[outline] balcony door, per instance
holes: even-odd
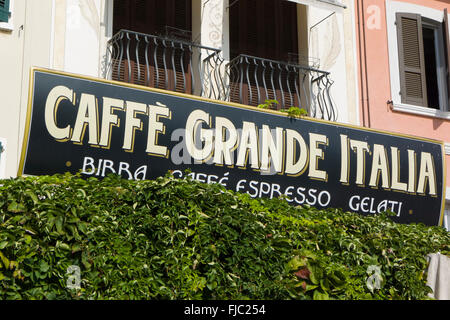
[[[125,0],[114,0],[113,28],[114,34],[121,29],[125,29],[148,34],[164,34],[166,26],[191,31],[191,13],[192,7],[191,0]]]
[[[115,50],[112,55],[113,63],[112,76],[113,80],[121,81],[179,92],[192,93],[190,68],[192,50],[185,43],[191,42],[192,19],[192,5],[191,0],[115,0],[113,12],[113,31],[115,35],[123,29],[131,32],[123,32],[117,36],[111,50]]]
[[[239,0],[230,7],[230,51],[232,61],[230,71],[231,92],[230,101],[243,103],[249,105],[257,105],[267,99],[275,99],[280,102],[279,107],[299,106],[296,89],[296,75],[286,67],[286,65],[263,60],[265,59],[287,63],[292,62],[297,63],[298,56],[297,8],[295,3],[281,0]],[[259,59],[250,58],[245,56],[258,57]]]

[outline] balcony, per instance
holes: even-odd
[[[200,45],[191,41],[190,34],[185,31],[167,27],[165,35],[150,35],[122,29],[112,37],[108,44],[105,78],[130,83],[204,97],[217,100],[230,101],[255,106],[264,103],[265,99],[278,100],[277,109],[286,109],[293,106],[305,109],[311,117],[333,121],[337,121],[337,112],[329,92],[333,82],[328,72],[322,71],[307,64],[301,64],[292,59],[287,62],[277,61],[242,54],[226,63],[221,54],[221,50]]]
[[[239,55],[228,64],[228,72],[230,75],[230,100],[248,105],[256,106],[263,103],[266,99],[279,101],[275,109],[287,109],[294,106],[305,109],[310,117],[333,121],[337,121],[337,112],[330,94],[330,89],[333,83],[329,72],[325,72],[309,66],[309,61],[305,65],[295,62],[299,60],[297,55],[290,56],[291,62],[276,61],[247,55]]]
[[[105,78],[135,84],[205,97],[218,100],[226,100],[225,86],[223,82],[226,78],[223,73],[224,60],[220,57],[220,50],[199,45],[190,41],[190,34],[174,28],[166,28],[166,34],[161,36],[145,34],[122,29],[111,38],[108,44]]]

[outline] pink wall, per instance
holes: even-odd
[[[357,45],[360,92],[360,121],[363,126],[435,139],[450,143],[450,120],[422,116],[392,111],[388,101],[392,100],[391,91],[386,13],[386,2],[391,0],[356,0]],[[422,0],[395,0],[399,2],[406,2],[429,7],[443,11],[445,7],[450,11],[450,1]],[[367,19],[373,14],[377,7],[380,9],[381,16],[379,28],[369,28]],[[447,187],[450,187],[450,156],[446,155],[447,176]],[[364,21],[365,36],[362,30]],[[361,16],[364,7],[364,19]]]

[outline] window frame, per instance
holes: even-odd
[[[14,27],[13,21],[14,13],[14,4],[15,0],[9,0],[9,9],[10,14],[9,18],[7,22],[0,22],[0,31],[13,31]]]
[[[5,13],[7,16],[5,21],[2,20],[1,22],[8,22],[10,14],[9,7],[9,0],[2,0],[3,4],[0,8],[2,14],[1,19],[4,19],[3,16]]]
[[[439,94],[439,111],[449,111],[450,109],[448,94],[448,89],[447,68],[449,67],[446,62],[445,53],[445,44],[446,42],[444,38],[446,35],[443,29],[443,22],[440,23],[436,21],[423,17],[422,18],[422,27],[428,28],[433,30],[435,39],[436,67],[437,78]]]
[[[407,13],[420,15],[424,21],[433,21],[437,24],[443,24],[444,13],[443,10],[439,10],[414,4],[395,1],[388,1],[386,4],[386,19],[387,25],[388,47],[390,80],[392,104],[391,106],[394,111],[410,113],[425,116],[450,120],[450,105],[447,103],[447,110],[439,109],[435,109],[423,106],[419,106],[402,102],[400,91],[401,91],[399,52],[396,19],[397,13]],[[450,33],[450,30],[445,31]]]

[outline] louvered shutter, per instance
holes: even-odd
[[[131,30],[133,31],[145,33],[152,33],[153,31],[154,20],[151,16],[152,11],[154,11],[154,5],[153,1],[139,0],[133,0],[134,3],[130,9],[131,15]]]
[[[169,37],[186,41],[191,41],[192,19],[192,5],[191,1],[181,0],[167,0],[162,3],[165,3],[165,21],[161,25],[161,30],[164,30],[164,34]],[[168,82],[168,89],[173,91],[180,92],[191,93],[191,68],[189,67],[190,59],[189,49],[184,45],[182,48],[177,47],[177,49],[168,49],[167,53],[170,55],[166,57],[166,63],[168,66],[167,78]],[[173,59],[171,58],[173,54]]]
[[[144,39],[141,35],[139,43],[133,35],[130,39],[125,38],[122,42],[123,48],[123,56],[121,61],[114,61],[112,78],[115,80],[186,93],[191,93],[192,88],[189,61],[189,52],[186,46],[181,50],[163,46],[160,40],[153,41],[150,37],[147,55],[148,63],[148,70],[146,63],[145,48],[147,48]],[[166,27],[171,27],[191,31],[192,4],[190,0],[127,0],[114,1],[113,29],[115,33],[122,29],[159,36],[165,36],[168,31]],[[155,47],[155,42],[160,45]],[[119,66],[121,72],[118,74]]]
[[[125,1],[114,1],[114,16],[113,31],[115,33],[121,29],[126,29],[137,32],[149,34],[164,35],[166,32],[166,26],[190,31],[191,27],[192,5],[190,0],[131,0]]]
[[[232,58],[240,54],[246,54],[274,60],[287,60],[287,53],[297,53],[298,49],[297,36],[297,11],[295,3],[279,0],[239,0],[230,8],[230,31],[231,53]]]
[[[10,14],[9,9],[9,0],[0,0],[0,22],[8,22]]]
[[[192,29],[192,6],[191,1],[184,1],[174,0],[173,9],[172,20],[173,18],[172,26],[177,28],[179,29],[191,31]],[[185,39],[188,40],[192,40],[190,39]]]
[[[282,0],[240,0],[232,5],[230,9],[230,50],[232,59],[242,54],[278,61],[289,61],[288,53],[298,54],[297,19],[297,9],[295,3]],[[288,72],[279,71],[275,63],[272,70],[267,63],[264,72],[262,66],[256,67],[253,62],[244,59],[237,67],[230,70],[230,101],[255,106],[267,99],[277,99],[280,103],[277,107],[289,108],[294,105],[298,106],[296,94],[294,88],[294,80],[291,74],[289,82],[291,92],[287,91],[287,82]],[[262,84],[267,83],[266,89]],[[281,105],[283,99],[285,105]]]
[[[400,92],[402,104],[403,103],[428,107],[427,99],[426,80],[423,43],[422,26],[422,21],[420,15],[405,13],[397,13],[396,17],[398,45],[400,76],[401,90]]]

